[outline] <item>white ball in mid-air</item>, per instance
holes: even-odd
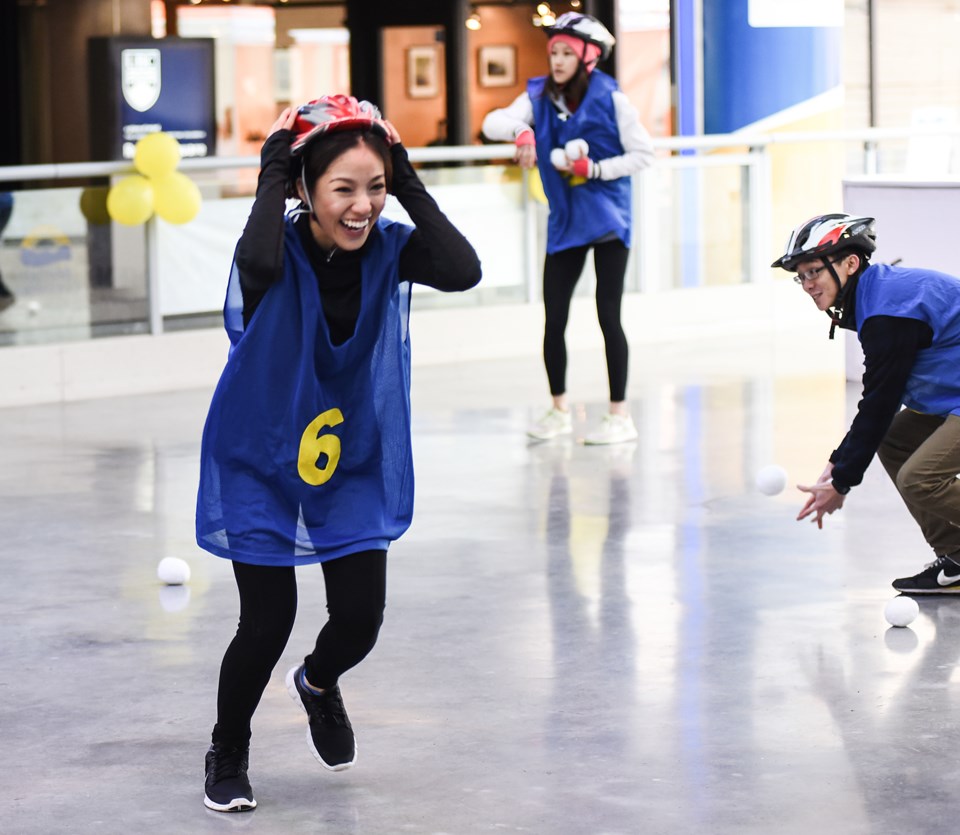
[[[888,623],[895,627],[905,627],[914,621],[919,613],[919,605],[913,598],[905,596],[899,596],[890,600],[886,605],[884,611],[884,616]]]
[[[182,585],[186,583],[190,580],[191,572],[189,564],[185,560],[175,557],[166,557],[161,560],[157,567],[157,576],[159,580],[167,585]]]
[[[585,139],[577,138],[567,142],[564,148],[566,156],[571,161],[587,157],[589,153],[589,146]]]
[[[777,465],[769,465],[762,468],[757,472],[755,480],[757,489],[764,494],[770,496],[776,495],[783,491],[786,485],[787,475],[785,469]]]
[[[569,160],[563,148],[554,148],[550,154],[550,161],[553,166],[558,169],[566,169],[569,165]]]

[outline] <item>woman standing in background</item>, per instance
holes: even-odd
[[[587,444],[611,444],[636,440],[637,433],[626,402],[628,345],[621,321],[621,305],[632,227],[630,176],[653,163],[652,143],[634,108],[612,77],[595,68],[598,61],[608,58],[615,41],[610,32],[592,16],[571,12],[561,15],[548,32],[549,75],[529,79],[526,91],[507,107],[489,112],[481,130],[492,141],[515,141],[517,163],[526,170],[538,166],[549,208],[543,291],[545,318],[543,352],[552,401],[551,409],[527,431],[531,439],[546,440],[573,432],[566,391],[567,356],[565,334],[572,297],[590,249],[594,252],[597,314],[604,339],[610,394],[609,411],[584,439]]]

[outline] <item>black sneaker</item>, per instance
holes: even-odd
[[[204,803],[207,808],[222,812],[238,812],[252,810],[257,806],[247,775],[249,751],[249,746],[240,747],[214,743],[206,753],[205,762],[205,790]]]
[[[308,715],[309,723],[306,737],[308,746],[318,761],[326,768],[333,771],[341,771],[352,767],[356,760],[356,745],[352,727],[346,713],[338,685],[328,689],[322,694],[313,694],[302,683],[303,665],[290,669],[286,676],[286,686],[291,696]]]
[[[933,562],[928,564],[923,571],[911,577],[896,579],[892,584],[894,589],[905,594],[960,594],[960,565],[946,557],[940,556]]]

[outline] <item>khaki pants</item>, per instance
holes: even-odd
[[[925,539],[938,556],[960,555],[960,482],[956,477],[960,470],[960,417],[951,414],[945,418],[904,409],[896,415],[878,451],[878,457],[895,485],[908,509],[920,527]]]

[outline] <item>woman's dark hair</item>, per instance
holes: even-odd
[[[378,154],[383,162],[387,190],[390,191],[392,186],[392,159],[388,143],[380,133],[368,128],[341,130],[329,133],[308,144],[304,149],[302,154],[293,158],[291,168],[291,175],[288,184],[288,196],[297,197],[296,185],[300,180],[303,165],[308,192],[312,193],[317,181],[337,158],[350,149],[362,145],[366,145]]]
[[[576,73],[563,87],[558,86],[553,78],[552,74],[548,74],[544,89],[544,91],[551,100],[556,100],[563,96],[568,106],[572,110],[576,109],[582,101],[586,93],[589,82],[589,74],[584,64],[580,60]]]

